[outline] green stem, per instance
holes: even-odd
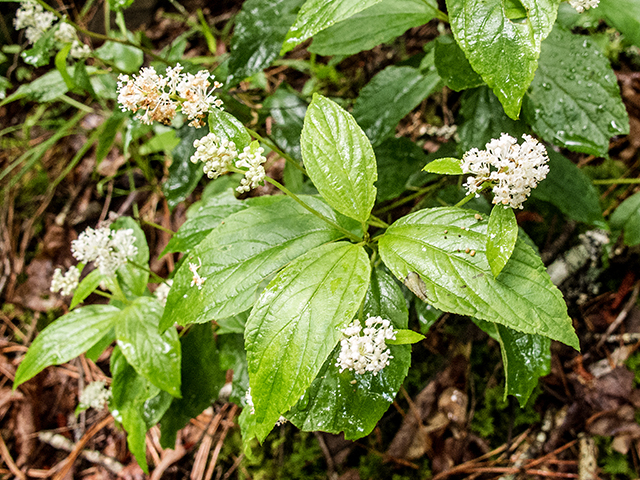
[[[164,283],[165,279],[161,277],[147,267],[131,260],[128,260],[128,262],[137,268],[144,271],[148,273],[153,277],[155,281],[154,283]]]
[[[173,236],[176,232],[173,231],[156,223],[150,221],[144,220],[142,220],[142,223],[149,225],[157,229],[167,233]]]
[[[355,242],[361,242],[364,240],[336,223],[327,217],[302,201],[299,197],[275,180],[267,176],[265,180],[275,186],[285,194],[290,197],[308,211],[344,234],[346,237]]]
[[[608,179],[592,180],[592,183],[596,185],[600,185],[623,184],[640,184],[640,178],[619,178],[617,179]]]
[[[265,138],[260,135],[255,131],[249,128],[245,127],[249,134],[257,140],[263,143],[283,158],[293,166],[302,172],[305,176],[309,176],[308,175],[305,169],[301,166],[299,162],[289,155],[284,152],[273,142],[269,139]]]
[[[485,182],[476,192],[470,193],[465,197],[453,206],[456,207],[461,207],[464,205],[477,195],[486,189],[491,187],[493,185],[489,182]]]
[[[384,228],[388,228],[390,225],[385,222],[381,219],[372,214],[371,213],[369,221],[368,219],[368,224],[375,227]]]
[[[114,297],[110,294],[109,293],[98,290],[94,290],[93,293],[110,299]]]
[[[375,211],[378,215],[394,209],[419,197],[440,186],[446,179],[442,179],[436,183],[435,183],[423,188],[408,196],[398,200],[392,204]]]
[[[46,10],[54,14],[58,19],[63,20],[68,23],[77,31],[89,37],[100,40],[109,41],[137,48],[155,60],[163,63],[167,65],[172,65],[169,61],[152,52],[152,51],[142,46],[132,42],[89,31],[83,28],[69,19],[65,17],[43,0],[34,0]]]
[[[122,302],[126,304],[130,303],[120,286],[116,276],[114,275],[113,275],[110,282],[115,291],[113,293],[113,298]]]

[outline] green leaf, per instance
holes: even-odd
[[[181,338],[182,362],[182,399],[173,399],[170,407],[161,419],[162,444],[163,448],[174,448],[175,444],[177,431],[184,427],[191,418],[195,418],[217,398],[219,392],[225,381],[225,372],[221,369],[219,356],[210,323],[193,326],[187,335]]]
[[[113,11],[120,11],[129,7],[133,4],[134,0],[108,0],[109,9]]]
[[[19,99],[25,98],[29,100],[44,103],[52,101],[62,95],[66,94],[69,90],[63,78],[57,70],[51,70],[30,83],[21,85],[14,93],[0,102],[0,107]]]
[[[462,95],[460,113],[462,119],[459,130],[461,149],[465,152],[473,148],[484,149],[486,144],[493,138],[499,138],[502,133],[507,133],[516,138],[521,138],[522,134],[527,133],[528,129],[524,121],[515,121],[507,117],[496,96],[488,87],[483,86],[476,89],[467,91]]]
[[[565,147],[571,150],[606,157],[609,147],[609,140],[613,135],[629,134],[629,122],[625,107],[622,102],[616,76],[607,59],[587,36],[574,35],[558,26],[552,32],[544,43],[538,71],[525,101],[524,112],[527,120],[538,134],[548,141]]]
[[[292,262],[280,272],[258,299],[247,322],[245,334],[245,342],[253,402],[255,406],[255,427],[245,438],[257,437],[260,442],[267,436],[280,416],[296,403],[313,381],[340,338],[340,330],[348,324],[360,306],[367,289],[371,272],[368,257],[363,247],[343,242],[318,247]]]
[[[497,277],[503,269],[511,256],[518,237],[518,226],[515,215],[512,208],[498,204],[493,207],[488,223],[487,230],[486,256],[493,275]]]
[[[410,273],[417,276],[424,296],[431,305],[444,311],[471,316],[504,325],[524,333],[544,335],[578,349],[579,343],[561,293],[552,283],[540,259],[524,241],[518,240],[510,259],[498,278],[494,278],[486,256],[487,222],[477,220],[473,211],[451,207],[444,207],[419,211],[397,220],[379,241],[379,252],[384,262],[398,278],[405,279]]]
[[[306,114],[301,139],[302,154],[307,171],[314,184],[327,203],[339,212],[362,223],[367,221],[375,201],[376,190],[373,185],[377,178],[375,155],[369,141],[352,116],[334,102],[315,93]]]
[[[337,345],[304,395],[286,416],[293,424],[305,431],[323,431],[337,434],[344,431],[345,438],[352,440],[360,438],[370,433],[395,397],[407,374],[411,361],[411,347],[390,345],[392,358],[387,366],[375,376],[370,372],[360,375],[348,370],[340,372],[336,365],[341,345]],[[401,290],[393,278],[382,269],[378,268],[372,272],[371,283],[367,292],[363,309],[364,316],[380,316],[390,320],[396,329],[406,329],[408,322],[408,313],[405,300]]]
[[[247,318],[248,318],[250,312],[248,309],[247,311],[222,319],[216,321],[219,327],[216,331],[216,335],[230,334],[235,333],[244,334],[245,327]]]
[[[150,140],[141,145],[138,151],[139,155],[144,156],[160,152],[165,152],[169,153],[180,143],[180,139],[177,138],[175,130],[170,129],[158,135],[154,135]]]
[[[190,161],[191,156],[196,152],[193,143],[196,139],[200,139],[207,134],[207,128],[193,128],[186,124],[177,130],[177,136],[181,140],[177,147],[171,152],[172,162],[169,168],[169,179],[162,185],[162,189],[168,204],[171,209],[175,208],[180,202],[184,201],[187,197],[195,188],[203,175],[203,169],[201,164],[195,164]]]
[[[244,78],[249,77],[267,67],[277,58],[286,35],[296,17],[296,11],[304,0],[273,0],[266,2],[262,0],[248,0],[242,4],[242,8],[235,21],[234,33],[231,40],[229,64],[230,78],[226,81],[236,83]]]
[[[283,55],[294,48],[298,44],[336,23],[346,19],[367,8],[380,2],[382,0],[307,0],[302,6],[294,23],[291,27],[286,36],[280,54]]]
[[[54,61],[56,68],[60,73],[68,87],[71,90],[75,88],[75,84],[73,79],[69,73],[67,67],[67,58],[72,46],[72,43],[68,43],[62,47],[56,55]]]
[[[455,91],[460,91],[481,86],[485,83],[480,76],[473,70],[462,50],[450,35],[442,35],[436,38],[435,49],[435,65],[440,76],[444,81],[448,87]]]
[[[377,202],[383,202],[400,196],[406,189],[410,178],[415,174],[420,171],[423,165],[428,161],[423,149],[407,138],[401,137],[399,138],[390,138],[386,140],[380,145],[374,148],[374,152],[377,160],[378,179],[376,183],[377,195]]]
[[[79,284],[75,291],[71,302],[70,309],[74,309],[77,305],[85,300],[106,278],[97,268],[88,274]]]
[[[92,97],[96,100],[98,98],[94,90],[84,61],[77,61],[74,67],[73,78],[73,82],[76,87],[85,91]]]
[[[232,190],[227,190],[193,206],[187,212],[187,220],[172,237],[166,247],[163,253],[186,252],[197,245],[216,227],[224,220],[232,214],[238,212],[247,208],[246,204],[236,199]]]
[[[494,92],[502,104],[507,115],[513,119],[517,119],[520,112],[522,100],[534,77],[540,52],[541,44],[551,30],[555,21],[560,0],[520,0],[520,8],[513,12],[505,9],[503,0],[446,0],[452,32],[473,68]]]
[[[232,115],[225,111],[218,109],[214,109],[210,112],[208,120],[209,130],[221,139],[231,141],[235,143],[238,152],[242,152],[244,148],[251,143],[251,137],[243,124]]]
[[[440,82],[440,78],[435,69],[424,73],[419,69],[407,66],[390,66],[378,73],[360,92],[353,109],[353,116],[374,145],[378,145],[386,138],[393,135],[399,122],[437,88]]]
[[[547,150],[549,159],[548,163],[549,169],[547,176],[531,193],[531,197],[551,203],[555,206],[565,215],[571,219],[604,228],[605,226],[599,199],[599,195],[588,176],[583,173],[573,162],[561,154],[556,152],[552,149]]]
[[[85,355],[87,359],[97,362],[99,358],[105,351],[115,340],[115,328],[111,328],[107,334],[102,337],[99,341],[86,351]]]
[[[315,247],[342,237],[341,233],[288,198],[283,198],[277,203],[249,208],[236,213],[227,218],[224,223],[211,232],[198,246],[193,249],[174,276],[174,282],[169,294],[160,329],[166,328],[177,322],[181,325],[206,322],[212,319],[221,319],[247,310],[255,301],[258,287],[262,281],[294,259]],[[333,212],[321,200],[304,196],[304,201],[330,218],[335,219]],[[189,263],[201,264],[197,272],[201,277],[206,279],[200,289],[192,285],[193,274],[189,269]]]
[[[157,330],[163,307],[152,297],[139,297],[124,309],[116,326],[116,333],[117,343],[127,360],[137,372],[148,380],[154,385],[176,397],[180,397],[180,363],[181,353],[180,344],[176,330],[171,327],[161,334]]]
[[[58,29],[54,27],[48,29],[34,45],[33,47],[22,52],[20,56],[21,56],[24,62],[35,67],[39,67],[50,64],[49,63],[52,52],[56,45],[56,42],[54,36]]]
[[[232,387],[232,391],[228,401],[244,406],[246,402],[245,396],[249,386],[249,381],[248,368],[246,358],[246,353],[244,347],[244,338],[243,334],[226,334],[218,337],[218,343],[220,355],[220,364],[223,371],[233,370]]]
[[[431,173],[453,175],[462,175],[463,173],[461,166],[461,160],[457,158],[449,157],[444,158],[436,159],[426,165],[423,169],[423,171]]]
[[[625,244],[632,246],[640,244],[640,192],[628,198],[619,205],[613,213],[610,219],[611,229],[615,232],[624,231],[624,240]]]
[[[396,340],[387,340],[386,343],[390,345],[407,345],[417,343],[421,341],[427,337],[419,333],[412,330],[404,329],[400,329],[396,334]]]
[[[52,323],[41,332],[32,343],[26,355],[20,364],[15,375],[14,388],[32,378],[48,366],[62,364],[76,357],[86,351],[102,338],[113,326],[122,312],[114,306],[104,305],[93,305],[78,309],[65,315]]]
[[[125,294],[135,296],[143,295],[146,290],[149,279],[149,271],[142,268],[148,268],[149,260],[149,250],[144,233],[136,221],[129,217],[121,217],[111,224],[111,230],[129,229],[133,230],[137,252],[133,260],[118,268],[117,272],[117,276],[121,286]],[[137,264],[138,266],[133,265],[132,262]]]
[[[114,64],[118,69],[126,73],[138,73],[144,61],[143,51],[135,47],[115,42],[107,41],[100,47],[94,51],[96,57],[106,62]]]
[[[275,123],[272,127],[271,132],[271,137],[280,148],[297,160],[301,160],[300,143],[300,136],[302,131],[304,119],[307,109],[307,104],[302,100],[296,94],[293,90],[284,83],[276,90],[274,94],[266,98],[264,102],[264,108],[268,110]]]
[[[550,371],[551,356],[550,349],[550,340],[546,337],[521,333],[509,328],[495,323],[474,319],[475,323],[486,333],[499,342],[500,346],[506,380],[505,384],[504,399],[509,395],[513,395],[518,399],[520,406],[524,408],[533,390],[538,383],[539,376],[547,375]]]
[[[315,36],[312,44],[307,50],[320,55],[352,55],[364,50],[368,50],[382,43],[390,42],[410,28],[426,24],[436,16],[438,12],[437,2],[433,0],[381,0],[380,2],[320,32]]]
[[[600,0],[599,6],[595,11],[596,13],[603,14],[606,20],[624,35],[630,41],[636,46],[640,47],[640,4],[634,0]]]
[[[99,165],[106,157],[112,147],[117,134],[120,128],[127,117],[126,114],[119,109],[115,109],[111,115],[104,123],[100,134],[96,151],[96,163]]]

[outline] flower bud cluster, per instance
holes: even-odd
[[[85,263],[93,262],[102,274],[110,276],[114,274],[119,267],[135,257],[138,251],[135,245],[135,237],[132,229],[111,230],[108,226],[104,226],[97,229],[88,228],[80,234],[78,238],[72,242],[72,254],[79,261]]]
[[[218,108],[222,107],[222,101],[215,96],[209,88],[214,77],[207,70],[202,70],[195,74],[187,73],[182,73],[183,67],[179,63],[174,67],[167,67],[165,76],[158,74],[153,67],[142,68],[137,76],[120,75],[118,85],[118,101],[121,106],[121,110],[135,112],[141,110],[145,112],[136,116],[145,124],[152,124],[154,120],[169,126],[172,122],[179,106],[190,121],[189,126],[199,127],[205,124],[204,119],[212,108]],[[221,83],[213,81],[213,89],[222,87]]]
[[[242,153],[238,155],[235,142],[221,139],[213,133],[209,134],[194,142],[195,152],[191,159],[192,163],[204,163],[203,172],[210,178],[214,179],[228,172],[234,166],[239,169],[248,169],[242,170],[245,176],[236,190],[240,193],[248,192],[251,188],[256,188],[264,179],[266,175],[263,164],[267,161],[263,155],[264,149],[260,148],[254,149],[250,146],[245,147]]]
[[[112,395],[111,390],[107,388],[104,381],[94,381],[87,385],[83,390],[79,397],[80,402],[79,407],[82,409],[93,408],[97,410],[102,410]]]
[[[380,317],[369,317],[365,322],[364,330],[358,320],[354,320],[351,324],[342,330],[344,337],[341,341],[341,350],[336,365],[341,371],[352,370],[359,375],[371,371],[375,377],[389,362],[392,357],[385,341],[396,338],[396,332],[389,321]]]
[[[486,150],[471,149],[463,156],[461,167],[464,173],[471,173],[476,177],[468,177],[464,185],[469,193],[477,193],[487,181],[496,184],[493,188],[494,198],[492,203],[507,205],[513,208],[521,208],[533,188],[544,179],[549,171],[546,148],[530,135],[523,135],[525,142],[519,146],[516,139],[503,133],[499,139],[494,139],[486,144]]]
[[[583,13],[585,10],[598,7],[600,0],[569,0],[569,4],[579,13]]]
[[[50,291],[54,293],[59,291],[62,296],[71,295],[77,287],[80,279],[80,270],[74,266],[73,266],[63,275],[60,268],[56,268],[54,272],[51,284]]]
[[[30,44],[34,44],[49,30],[54,27],[56,16],[51,12],[45,11],[41,5],[32,1],[23,1],[17,11],[13,26],[17,29],[25,29],[25,36]],[[69,55],[73,58],[86,58],[90,53],[90,47],[79,41],[75,29],[68,23],[63,21],[58,24],[58,28],[53,37],[60,47],[71,42],[71,49]]]

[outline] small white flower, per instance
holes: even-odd
[[[135,237],[132,229],[124,229],[116,231],[111,230],[108,226],[104,226],[97,229],[88,228],[79,235],[78,239],[72,242],[72,254],[79,261],[85,263],[94,262],[97,268],[105,275],[113,275],[120,266],[133,259],[137,253],[137,248],[135,245]]]
[[[63,275],[60,268],[56,268],[53,275],[50,290],[51,292],[55,293],[59,291],[62,296],[71,295],[77,287],[80,279],[80,270],[74,266],[73,266]]]
[[[507,205],[513,208],[520,208],[529,195],[532,188],[536,187],[538,183],[544,179],[549,171],[546,148],[530,135],[523,135],[524,142],[519,146],[515,138],[503,133],[499,139],[494,139],[486,144],[486,150],[471,149],[463,156],[461,167],[463,172],[475,175],[468,177],[464,185],[469,193],[476,193],[486,181],[494,183],[493,191],[494,195],[493,203]]]
[[[202,287],[202,286],[207,279],[206,277],[201,277],[198,272],[198,270],[201,266],[201,262],[199,259],[199,264],[189,263],[189,271],[193,274],[192,281],[190,287],[197,286],[199,291]]]
[[[154,295],[157,299],[161,305],[166,306],[166,302],[168,297],[169,292],[171,288],[173,281],[171,278],[164,283],[161,283],[154,292]]]
[[[71,43],[77,39],[76,33],[74,28],[69,24],[65,22],[60,22],[58,29],[54,34],[54,38],[57,42],[65,44],[66,43]]]
[[[266,158],[262,154],[265,150],[262,148],[258,148],[252,152],[251,146],[246,146],[236,162],[236,167],[241,168],[245,168],[249,169],[246,171],[240,185],[236,190],[240,193],[246,192],[262,183],[266,175],[263,164],[266,162]]]
[[[585,10],[598,7],[600,0],[569,0],[569,4],[579,13],[583,13]]]
[[[275,426],[281,426],[287,423],[288,423],[288,421],[284,416],[280,415],[279,419],[276,421]]]
[[[29,1],[23,1],[16,13],[14,21],[14,25],[17,30],[21,29],[25,29],[25,35],[29,43],[34,44],[51,28],[57,18],[52,12],[44,11],[43,7],[35,2]]]
[[[386,340],[395,339],[396,332],[389,321],[380,317],[369,317],[365,322],[364,330],[359,321],[355,320],[342,330],[344,337],[341,341],[341,350],[336,365],[341,372],[347,369],[359,374],[371,371],[375,377],[393,358],[385,342]]]
[[[87,385],[82,392],[79,399],[80,401],[79,407],[83,409],[92,408],[98,410],[102,410],[112,395],[111,390],[107,388],[104,381],[95,381]]]
[[[234,142],[220,139],[214,133],[210,133],[200,139],[194,141],[195,152],[190,159],[192,163],[196,163],[200,162],[204,163],[203,171],[210,178],[214,179],[228,172],[237,156],[236,146]]]

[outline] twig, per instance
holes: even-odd
[[[238,408],[237,405],[233,405],[229,412],[227,416],[231,421],[223,423],[223,430],[214,450],[212,454],[208,469],[205,475],[205,480],[211,480],[215,467],[220,452],[230,426],[234,425],[233,421],[232,421]]]
[[[318,432],[314,432],[314,436],[315,436],[322,451],[326,461],[327,465],[327,477],[331,480],[337,477],[335,470],[335,464],[331,455],[331,453],[326,444],[322,435],[322,433]]]
[[[195,456],[194,463],[190,477],[191,480],[202,480],[205,470],[209,453],[213,442],[213,437],[219,425],[228,404],[225,404],[222,410],[216,414],[216,415],[211,421],[208,426],[203,429],[203,434],[202,441]]]
[[[637,282],[633,289],[631,296],[623,308],[616,318],[613,323],[610,324],[605,334],[601,337],[596,346],[596,349],[599,349],[605,342],[607,337],[616,330],[625,319],[631,309],[635,304],[639,294],[640,290],[640,282]]]
[[[13,475],[20,480],[26,480],[26,476],[17,466],[13,460],[7,447],[1,435],[0,438],[0,455],[9,469]]]
[[[231,475],[237,469],[241,462],[244,458],[244,453],[234,459],[234,462],[230,469],[222,476],[222,480],[228,480]]]
[[[162,459],[150,476],[148,480],[161,480],[162,477],[167,468],[179,460],[185,455],[187,451],[181,443],[177,444],[175,449],[168,449],[164,450],[164,454]]]
[[[114,458],[106,456],[95,450],[85,449],[80,452],[80,456],[92,463],[101,465],[116,475],[125,468],[124,466]],[[43,442],[57,449],[72,452],[75,446],[72,442],[62,435],[48,431],[38,432],[38,438]]]

